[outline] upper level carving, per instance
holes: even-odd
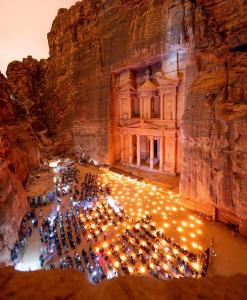
[[[174,127],[176,127],[177,115],[177,88],[179,83],[179,79],[171,79],[167,77],[161,72],[156,72],[154,76],[152,76],[149,69],[146,69],[146,75],[142,79],[142,83],[138,86],[134,71],[130,70],[122,71],[120,75],[119,88],[120,121],[120,124],[124,125],[130,123],[131,119],[156,120],[163,121],[163,123],[174,121]]]

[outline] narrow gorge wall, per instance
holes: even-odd
[[[40,166],[40,154],[37,140],[29,123],[18,116],[17,109],[13,103],[13,95],[5,77],[0,73],[0,265],[10,261],[10,251],[18,237],[19,226],[24,215],[28,210],[28,204],[24,192],[23,185],[27,179],[31,170]]]
[[[57,152],[73,148],[76,154],[87,153],[100,162],[111,163],[115,161],[115,151],[118,146],[116,124],[118,109],[114,102],[118,91],[115,87],[115,75],[119,70],[147,66],[160,60],[164,75],[168,77],[179,76],[181,81],[178,92],[180,104],[178,112],[178,129],[182,123],[177,148],[177,155],[182,157],[180,191],[188,206],[224,221],[240,224],[241,232],[246,233],[246,96],[245,88],[246,76],[246,46],[240,46],[246,43],[246,1],[242,0],[156,0],[96,1],[80,1],[69,9],[60,9],[48,37],[50,49],[50,55],[46,77],[47,87],[46,94],[49,111],[54,114],[49,118],[50,126],[57,134],[58,141]]]
[[[44,156],[48,158],[52,156],[52,154],[55,142],[55,138],[53,130],[53,127],[49,127],[52,110],[50,110],[49,100],[46,94],[46,71],[48,63],[47,60],[43,59],[39,61],[29,56],[21,61],[14,61],[9,64],[6,72],[7,78],[7,82],[11,90],[11,94],[15,105],[18,109],[18,116],[22,116],[22,118],[29,122],[31,127],[39,142],[39,146]]]
[[[215,219],[230,223],[239,224],[241,233],[247,235],[247,144],[247,86],[246,82],[247,76],[247,55],[246,51],[247,37],[247,8],[246,1],[220,1],[212,0],[206,1],[198,0],[195,5],[193,20],[194,35],[193,42],[193,55],[197,74],[187,94],[182,126],[183,132],[183,155],[180,187],[181,195],[188,199],[188,205],[197,210],[213,216]]]

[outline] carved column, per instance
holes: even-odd
[[[159,169],[162,173],[163,169],[164,161],[164,137],[162,137],[164,136],[160,137],[160,152],[159,165]]]
[[[175,128],[177,128],[177,87],[174,87],[174,94],[173,98],[174,96],[173,100],[174,98],[173,105],[173,118],[175,122]]]
[[[163,120],[164,118],[164,95],[161,91],[160,96],[160,119]]]
[[[140,110],[140,117],[141,119],[143,114],[142,101],[142,97],[138,98],[140,99],[139,104],[140,108],[139,106]]]
[[[147,115],[147,119],[151,119],[151,97],[149,94],[148,101],[148,108]]]
[[[137,135],[137,166],[140,167],[141,165],[141,155],[140,140],[140,135]]]
[[[120,147],[121,157],[121,162],[124,162],[125,152],[124,154],[125,149],[124,144],[124,134],[121,134],[120,137],[121,141],[120,139],[121,143]]]
[[[170,139],[171,147],[171,173],[175,175],[176,173],[176,159],[177,145],[176,136]]]
[[[128,119],[131,119],[132,117],[132,100],[131,95],[130,95],[128,103]]]
[[[129,163],[132,164],[133,162],[133,145],[132,136],[133,135],[129,134]]]
[[[154,138],[152,135],[150,138],[150,169],[153,169],[154,167]]]

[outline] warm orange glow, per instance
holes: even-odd
[[[1,1],[0,20],[0,42],[2,50],[0,57],[0,70],[4,73],[9,62],[16,60],[21,60],[31,54],[34,57],[38,59],[47,58],[49,54],[47,35],[51,28],[52,23],[57,14],[58,9],[62,7],[68,8],[78,1],[74,0],[44,0],[40,1],[26,0],[9,0],[7,1]]]
[[[109,171],[102,175],[103,184],[111,184],[112,196],[116,201],[118,194],[121,194],[117,201],[130,218],[116,221],[114,225],[110,222],[104,225],[104,233],[110,232],[111,238],[105,242],[100,242],[97,249],[102,248],[106,249],[109,259],[113,261],[118,257],[121,260],[113,262],[113,266],[121,270],[123,266],[127,267],[130,274],[137,273],[144,274],[156,269],[156,261],[161,260],[161,252],[165,257],[165,261],[161,264],[165,270],[170,271],[171,265],[176,263],[177,257],[181,258],[196,270],[200,270],[201,264],[200,260],[193,262],[176,247],[172,247],[170,241],[179,243],[182,248],[198,254],[203,248],[200,244],[199,234],[203,235],[203,223],[198,217],[192,214],[188,216],[185,210],[176,203],[178,196],[171,191],[166,193],[150,184],[146,184]],[[136,231],[136,237],[144,228],[151,232],[158,240],[153,242],[149,258],[145,265],[140,265],[140,258],[138,254],[142,254],[146,259],[146,252],[145,247],[149,248],[150,241],[144,237],[139,238],[138,246],[135,250],[130,248],[132,253],[126,252],[122,246],[124,242],[121,237],[125,230]],[[131,235],[127,235],[129,243],[137,246],[136,238]],[[140,220],[147,216],[151,216],[150,222],[141,222]],[[99,226],[92,226],[93,219],[88,226],[96,231]],[[99,215],[104,213],[104,206],[99,206]],[[109,208],[107,208],[108,213],[112,218],[115,213]],[[181,274],[185,273],[183,267],[180,267]],[[131,260],[135,260],[136,265],[133,265]],[[119,213],[123,218],[125,213]],[[178,277],[184,275],[175,275],[172,276]],[[165,241],[164,236],[170,240]],[[108,248],[112,244],[114,248]],[[101,200],[104,201],[104,196]],[[180,244],[181,240],[184,243]]]

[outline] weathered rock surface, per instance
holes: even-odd
[[[45,94],[46,88],[46,76],[47,60],[42,60],[38,61],[29,56],[21,61],[15,61],[9,64],[7,70],[7,83],[11,90],[11,96],[15,105],[18,109],[18,116],[22,116],[25,121],[29,122],[35,134],[39,140],[39,145],[43,153],[52,151],[51,147],[54,143],[53,134],[49,127],[49,123],[48,119],[50,115],[49,112],[46,116],[46,111],[50,110],[46,108],[48,101]]]
[[[15,272],[10,268],[0,269],[0,286],[1,290],[0,299],[115,299],[182,299],[218,299],[241,300],[246,298],[247,279],[245,275],[237,275],[230,277],[209,277],[202,279],[183,279],[167,281],[160,280],[149,277],[138,277],[126,276],[111,280],[107,280],[97,285],[92,285],[87,281],[76,271],[62,270],[27,272]]]
[[[65,145],[73,147],[76,153],[80,154],[84,152],[88,153],[95,159],[101,162],[110,163],[114,162],[112,151],[114,147],[114,126],[113,121],[114,117],[112,91],[113,71],[128,66],[139,64],[144,64],[148,61],[164,53],[165,16],[164,11],[166,7],[165,2],[148,0],[140,1],[96,1],[80,1],[69,9],[60,9],[48,35],[50,54],[47,76],[47,91],[53,110],[50,127],[55,125],[59,140]]]
[[[245,1],[202,1],[196,1],[193,20],[194,24],[193,50],[194,67],[197,71],[186,99],[182,128],[183,132],[183,158],[180,185],[180,191],[185,198],[194,203],[193,208],[213,215],[216,219],[237,224],[239,224],[241,233],[247,235],[247,192],[246,188],[247,180],[247,88],[246,80],[247,60],[247,53],[242,51],[240,45],[247,44],[246,26],[247,22],[247,6]]]
[[[50,49],[50,55],[47,73],[47,88],[48,106],[53,116],[49,117],[50,125],[58,133],[59,150],[71,148],[78,154],[85,152],[101,162],[114,162],[114,149],[117,138],[115,118],[117,112],[114,102],[114,73],[121,68],[147,64],[161,57],[165,74],[170,74],[177,70],[182,80],[179,93],[184,99],[184,109],[177,113],[183,117],[182,132],[182,150],[178,144],[178,150],[183,153],[180,190],[188,205],[224,221],[239,224],[241,232],[247,234],[246,185],[246,149],[247,145],[246,132],[246,56],[245,52],[247,12],[246,1],[216,0],[183,0],[103,1],[80,1],[69,9],[60,9],[48,37]]]
[[[44,100],[44,95],[43,93],[45,85],[45,75],[44,77],[46,62],[45,60],[40,61],[40,62],[30,56],[25,58],[24,58],[22,62],[18,61],[11,62],[8,66],[6,74],[7,78],[8,84],[12,92],[12,95],[16,102],[24,109],[25,113],[29,116],[35,113],[37,114],[42,112],[42,107]]]
[[[40,164],[40,154],[36,137],[33,133],[32,129],[28,123],[22,120],[18,119],[15,106],[12,102],[11,95],[11,91],[4,76],[0,74],[0,154],[0,264],[3,263],[9,262],[10,258],[10,251],[18,237],[19,226],[24,215],[27,211],[28,207],[26,198],[24,192],[23,185],[27,179],[31,169],[38,168]]]

